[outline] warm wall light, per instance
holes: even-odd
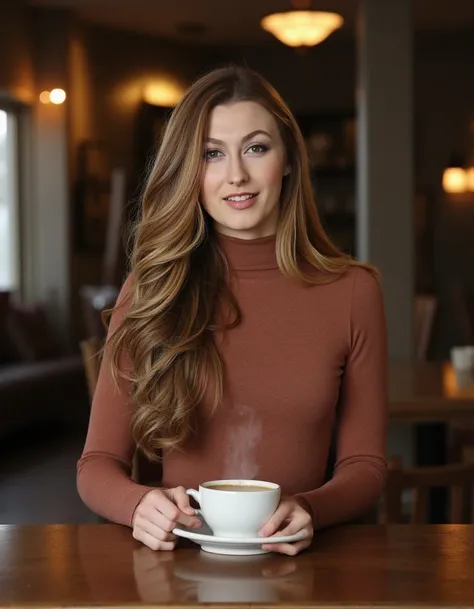
[[[63,103],[66,99],[66,92],[62,89],[58,88],[54,88],[50,93],[50,99],[51,103],[58,105]]]
[[[314,46],[320,43],[324,40],[332,33],[343,25],[344,20],[339,14],[330,12],[318,11],[297,10],[271,14],[263,18],[260,23],[261,27],[272,34],[283,43],[289,46],[296,47],[300,47],[304,46],[309,47]]]
[[[473,192],[474,192],[474,167],[471,167],[466,170],[466,187],[468,191]]]
[[[39,98],[41,103],[46,104],[52,103],[58,105],[64,103],[66,96],[66,92],[62,89],[56,88],[50,91],[44,91],[40,94]]]
[[[463,157],[457,154],[452,154],[446,167],[443,173],[442,184],[444,191],[451,194],[456,194],[465,192],[467,187],[467,179],[465,167],[465,162]]]
[[[39,97],[40,102],[44,104],[49,104],[50,102],[50,92],[48,91],[42,91]]]
[[[465,192],[467,187],[466,172],[463,168],[459,167],[449,167],[444,170],[443,175],[442,183],[444,191],[448,193],[460,193]]]
[[[158,106],[169,107],[175,106],[181,99],[184,93],[181,87],[175,83],[167,80],[155,80],[145,85],[143,92],[143,100],[147,103]]]

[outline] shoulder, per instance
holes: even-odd
[[[379,314],[384,307],[380,278],[375,267],[373,272],[364,266],[358,265],[351,265],[336,278],[328,282],[313,284],[314,297],[318,303],[325,302],[334,314],[339,313],[345,317],[353,318],[366,317],[370,318],[371,313]]]
[[[351,283],[351,292],[350,303],[351,317],[353,321],[358,321],[362,323],[375,324],[377,319],[384,320],[384,304],[380,278],[376,276],[368,269],[361,266],[354,266],[346,272]]]
[[[362,299],[378,297],[381,293],[381,286],[380,277],[378,277],[367,268],[360,266],[351,266],[346,272],[346,274],[351,286],[352,296],[353,299]]]
[[[338,293],[338,296],[346,300],[361,299],[375,297],[381,292],[380,278],[363,266],[355,265],[349,267],[334,281],[325,284],[328,288],[333,289]]]

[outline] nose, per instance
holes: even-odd
[[[247,182],[248,180],[248,174],[242,159],[239,154],[236,158],[229,158],[228,171],[228,182],[230,185],[239,186]]]

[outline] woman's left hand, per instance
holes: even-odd
[[[263,544],[262,549],[292,556],[297,554],[310,545],[314,534],[312,516],[304,501],[294,497],[283,497],[275,512],[259,532],[260,537],[272,537],[289,536],[304,531],[307,533],[307,537],[303,540],[291,543],[271,544]]]

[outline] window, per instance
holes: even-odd
[[[16,290],[19,286],[19,267],[18,220],[19,216],[18,199],[17,124],[16,114],[0,109],[0,290]]]

